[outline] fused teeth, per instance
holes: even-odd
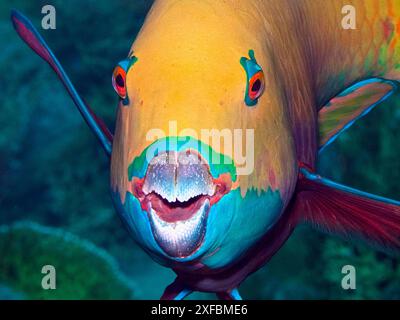
[[[165,152],[153,158],[149,165],[143,187],[144,194],[155,193],[169,202],[185,202],[199,195],[212,196],[216,190],[209,168],[198,154],[193,152]]]

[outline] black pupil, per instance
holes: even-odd
[[[253,83],[252,90],[254,92],[258,92],[258,91],[261,87],[261,83],[260,79],[258,79]]]
[[[120,87],[124,87],[124,80],[123,78],[119,73],[116,78],[116,84]]]

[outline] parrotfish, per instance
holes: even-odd
[[[400,2],[368,0],[270,0],[227,0],[223,1],[159,0],[154,3],[126,58],[117,64],[112,75],[112,84],[119,98],[115,131],[113,135],[78,94],[58,60],[29,20],[17,11],[12,11],[12,21],[20,37],[55,70],[83,116],[111,160],[111,194],[116,209],[136,242],[157,262],[173,269],[177,276],[174,282],[165,289],[162,299],[182,299],[193,291],[212,292],[222,299],[241,299],[237,288],[248,276],[263,266],[282,246],[299,223],[308,223],[323,231],[351,239],[359,238],[378,248],[393,252],[400,251],[400,202],[357,190],[322,177],[316,171],[317,156],[344,131],[397,90],[400,71]],[[356,28],[343,28],[343,9],[347,4],[356,11]]]

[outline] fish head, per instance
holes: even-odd
[[[156,7],[152,9],[130,51],[128,59],[121,62],[114,71],[113,84],[120,97],[111,163],[111,184],[114,203],[136,241],[156,260],[164,265],[173,266],[179,263],[219,268],[234,262],[258,241],[278,220],[290,199],[297,177],[297,167],[292,134],[282,91],[272,63],[270,51],[262,40],[262,35],[251,33],[251,28],[243,26],[243,21],[230,11],[214,12],[204,2],[184,1],[168,6],[168,2],[156,2]]]

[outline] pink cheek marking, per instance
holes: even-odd
[[[271,187],[274,190],[278,189],[277,188],[276,178],[275,173],[273,169],[269,169],[269,179]]]
[[[393,26],[392,22],[388,19],[383,22],[383,30],[385,41],[388,41],[392,39],[389,39],[393,36],[394,28],[394,24]]]

